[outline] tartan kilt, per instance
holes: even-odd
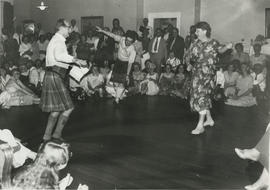
[[[125,84],[126,80],[128,64],[129,63],[124,61],[118,60],[115,63],[114,68],[113,66],[112,76],[110,80],[111,82],[122,83],[120,84]]]
[[[63,79],[60,76],[60,75],[52,71],[46,71],[43,82],[41,98],[40,104],[40,108],[41,108],[43,112],[60,112],[65,111],[69,109],[74,108],[74,105],[71,98],[68,90],[64,83]]]

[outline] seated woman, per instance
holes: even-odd
[[[100,74],[99,69],[97,65],[93,65],[91,69],[91,73],[89,74],[85,77],[83,79],[81,82],[81,85],[84,90],[88,96],[95,94],[100,95],[98,96],[103,97],[103,95],[104,79],[101,73]]]
[[[40,100],[35,94],[20,81],[20,72],[16,69],[15,68],[12,72],[12,76],[8,82],[7,82],[5,91],[0,94],[0,106],[1,104],[6,108],[8,108],[12,106],[21,106],[26,105],[39,104]]]
[[[232,53],[231,60],[239,60],[241,64],[244,63],[248,64],[249,66],[250,62],[250,58],[248,54],[244,52],[244,47],[242,43],[239,43],[235,44],[235,52]]]
[[[9,73],[8,75],[6,69],[2,67],[0,69],[0,92],[1,92],[5,91],[5,87],[7,83],[10,78],[10,77]]]
[[[42,144],[39,150],[36,158],[33,164],[28,166],[21,171],[16,174],[13,179],[13,189],[18,190],[25,190],[48,189],[58,189],[63,190],[71,184],[74,178],[69,174],[61,180],[59,180],[58,172],[66,167],[70,157],[69,145],[64,143],[60,144],[56,143],[52,141],[49,141]],[[85,185],[79,185],[78,190],[85,190],[89,188]]]
[[[171,93],[174,76],[174,73],[172,71],[172,66],[170,64],[166,64],[165,68],[165,72],[162,73],[159,80],[159,84],[160,90],[159,94],[162,95],[169,95]]]
[[[146,79],[141,82],[140,85],[140,93],[153,96],[151,95],[157,95],[159,93],[158,80],[158,73],[155,72],[156,65],[154,63],[150,62],[149,63],[149,72],[146,76]]]
[[[140,84],[145,78],[145,73],[142,72],[140,67],[141,67],[139,63],[135,62],[133,65],[132,73],[130,77],[129,88],[128,87],[129,94],[134,95],[139,93],[139,90]]]
[[[236,82],[239,76],[239,73],[235,71],[235,67],[233,63],[230,63],[228,66],[226,71],[224,71],[224,76],[225,80],[224,87],[224,95],[227,97],[229,97],[235,94],[236,90]]]
[[[249,73],[247,64],[243,63],[242,65],[241,63],[241,72],[239,77],[236,82],[236,93],[233,95],[228,97],[230,98],[225,102],[225,104],[234,106],[245,107],[249,107],[257,104],[256,100],[253,96],[252,94],[253,84],[253,79]]]
[[[184,65],[179,65],[177,69],[176,75],[174,77],[173,81],[173,85],[171,93],[172,96],[176,96],[181,98],[185,98],[187,97],[187,93],[185,93],[184,85],[186,77],[185,73],[184,72]]]

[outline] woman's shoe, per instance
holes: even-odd
[[[259,153],[260,154],[256,149],[246,149],[240,150],[242,149],[235,148],[235,151],[238,156],[242,159],[249,159],[255,161],[257,161],[259,157]]]
[[[246,190],[256,190],[267,189],[268,186],[266,184],[264,185],[248,185],[244,187]]]
[[[206,126],[211,126],[211,127],[215,125],[213,124],[215,124],[213,120],[212,121],[208,121],[204,122],[203,126],[205,127]]]
[[[198,135],[204,132],[204,128],[202,127],[197,127],[193,130],[192,130],[191,134],[196,135]]]

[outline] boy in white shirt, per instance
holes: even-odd
[[[254,96],[258,99],[259,97],[259,99],[263,98],[263,96],[266,86],[266,76],[264,72],[263,71],[263,65],[259,63],[254,65],[253,72],[252,71],[251,75],[253,78],[253,92]]]
[[[173,73],[174,71],[175,73],[177,68],[181,63],[181,61],[177,58],[175,56],[173,51],[170,51],[169,53],[169,57],[166,62],[166,64],[168,64],[172,66]]]

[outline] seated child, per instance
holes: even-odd
[[[165,68],[165,72],[162,73],[159,79],[159,87],[160,89],[159,94],[162,95],[169,95],[171,93],[174,76],[174,73],[172,71],[172,66],[170,64],[166,64]]]
[[[155,72],[156,65],[154,63],[150,62],[149,63],[149,72],[146,76],[146,79],[141,82],[140,85],[140,92],[141,94],[152,95],[150,96],[159,94],[158,79],[158,73]]]
[[[166,62],[166,65],[169,65],[167,64],[171,65],[173,73],[174,72],[176,72],[177,68],[181,63],[181,61],[177,58],[175,56],[173,51],[170,51],[169,53],[169,57]]]
[[[136,63],[133,64],[133,67],[132,72],[130,78],[129,87],[128,89],[129,93],[133,95],[134,94],[138,94],[139,92],[140,83],[144,80],[145,76],[145,73],[142,72],[140,68],[140,64],[136,62]]]
[[[251,75],[253,78],[253,95],[258,99],[262,99],[263,97],[266,86],[266,78],[265,74],[263,70],[263,65],[261,64],[255,64],[253,67],[253,73],[252,71]]]

